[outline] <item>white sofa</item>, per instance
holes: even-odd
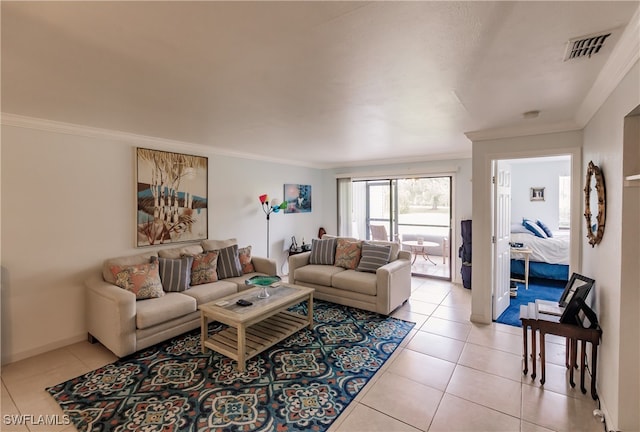
[[[401,251],[397,242],[371,241],[367,243],[382,245],[391,245],[391,251],[390,262],[380,267],[373,273],[347,269],[333,265],[310,264],[311,251],[289,256],[289,282],[315,289],[314,298],[371,311],[387,315],[405,302],[411,296],[411,254],[406,251]],[[342,237],[351,241],[359,241],[355,239]],[[332,236],[323,236],[324,239]]]
[[[203,304],[248,288],[245,284],[245,280],[256,275],[276,275],[276,261],[264,258],[250,257],[256,272],[244,274],[239,277],[228,278],[209,283],[193,286],[183,292],[167,292],[162,297],[137,300],[135,294],[114,284],[110,269],[112,265],[132,265],[148,263],[152,256],[170,258],[178,258],[183,254],[196,254],[233,244],[235,238],[224,241],[204,240],[202,244],[152,251],[136,255],[109,259],[104,262],[102,274],[96,274],[86,281],[87,294],[86,301],[86,314],[89,340],[93,342],[97,340],[120,358],[198,327],[200,323],[199,305]]]

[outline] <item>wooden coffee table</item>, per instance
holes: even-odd
[[[238,371],[244,371],[246,360],[258,354],[307,326],[311,329],[313,325],[313,295],[314,289],[290,284],[281,284],[280,286],[268,289],[270,296],[264,299],[258,298],[258,294],[262,291],[262,287],[255,287],[199,306],[201,313],[201,344],[203,354],[208,348],[237,361]],[[209,336],[208,331],[208,324],[209,320],[227,324],[229,328]],[[287,311],[289,307],[308,300],[308,312],[305,316]],[[254,303],[249,306],[240,306],[235,303],[241,299]]]

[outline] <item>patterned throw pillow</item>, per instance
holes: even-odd
[[[160,278],[165,292],[179,292],[187,290],[190,286],[191,275],[191,271],[193,260],[193,256],[186,256],[176,259],[158,257]]]
[[[239,258],[238,246],[236,244],[219,250],[218,263],[218,278],[223,279],[242,276],[242,269]]]
[[[193,261],[191,271],[191,286],[214,282],[218,280],[217,271],[218,251],[211,251],[193,256]]]
[[[387,245],[375,245],[368,243],[364,243],[362,246],[362,254],[359,265],[356,270],[358,271],[375,273],[377,269],[385,265],[389,262],[391,251],[391,246]]]
[[[115,284],[120,287],[135,294],[137,300],[161,297],[165,295],[159,275],[159,263],[155,260],[149,263],[127,266],[120,266],[116,265],[109,267],[115,279]]]
[[[336,242],[336,238],[320,239],[312,239],[312,249],[310,257],[310,264],[333,265],[335,261]]]
[[[360,260],[362,247],[362,242],[356,241],[350,241],[338,237],[337,242],[335,260],[335,266],[342,267],[346,269],[356,269]]]
[[[252,262],[251,253],[251,245],[243,248],[238,249],[238,254],[242,272],[244,274],[255,272],[255,268]]]

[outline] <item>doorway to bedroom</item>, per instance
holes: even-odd
[[[571,155],[560,156],[513,159],[497,161],[496,166],[507,167],[510,177],[510,208],[503,217],[508,217],[508,247],[509,291],[504,286],[500,291],[508,296],[509,300],[503,304],[494,304],[494,319],[499,322],[520,327],[519,314],[520,305],[540,299],[558,301],[569,276],[571,221]],[[494,211],[494,230],[498,224],[501,213]]]

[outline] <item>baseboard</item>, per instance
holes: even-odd
[[[60,340],[35,348],[15,353],[5,355],[5,352],[2,353],[1,363],[3,366],[12,363],[61,348],[80,342],[87,340],[87,333],[83,333],[73,337]]]

